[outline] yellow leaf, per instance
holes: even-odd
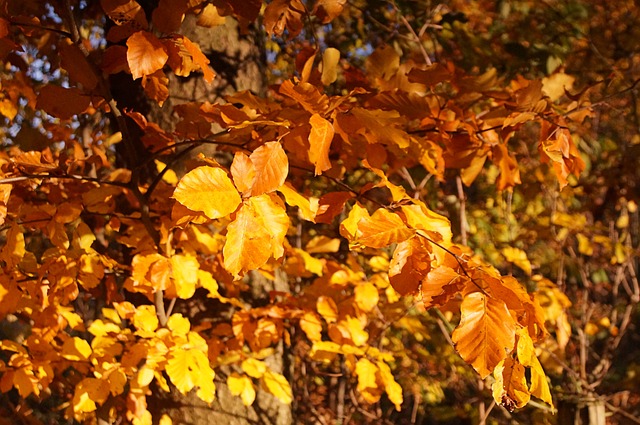
[[[215,388],[213,381],[215,377],[215,373],[211,368],[206,353],[197,349],[184,349],[176,347],[171,353],[165,369],[171,381],[182,394],[185,394],[195,387],[199,387],[197,394],[199,398],[208,403],[212,402],[215,396]]]
[[[172,425],[173,423],[171,419],[167,414],[163,414],[159,421],[158,425]]]
[[[324,318],[327,323],[333,323],[337,321],[338,315],[338,311],[337,306],[335,302],[332,298],[325,296],[320,296],[317,301],[316,306],[318,313]]]
[[[206,297],[212,298],[216,298],[220,297],[218,290],[219,287],[217,281],[213,277],[211,273],[203,270],[198,270],[197,274],[200,286],[210,292]]]
[[[76,385],[72,403],[74,412],[83,412],[83,413],[95,411],[98,405],[103,404],[107,399],[110,393],[110,388],[108,383],[102,379],[92,378],[85,378]]]
[[[461,305],[461,320],[459,325],[452,334],[452,339],[458,352],[465,361],[473,366],[483,379],[492,372],[514,347],[515,339],[516,324],[504,302],[498,299],[490,298],[479,292],[475,292],[465,296]]]
[[[298,207],[299,215],[305,220],[314,222],[315,216],[317,212],[319,203],[317,198],[310,198],[308,199],[300,194],[287,182],[278,188],[278,191],[284,195],[287,205]]]
[[[578,242],[578,250],[581,254],[589,256],[593,255],[593,247],[588,237],[581,233],[576,234],[576,235]]]
[[[450,221],[445,217],[432,211],[421,202],[414,200],[415,205],[403,205],[401,208],[405,216],[408,225],[412,228],[423,231],[428,237],[446,246],[450,245],[452,236]]]
[[[519,337],[517,346],[518,360],[525,366],[530,367],[530,380],[531,384],[529,390],[531,394],[548,404],[553,408],[553,403],[548,382],[542,366],[535,353],[533,342],[525,328],[518,330]]]
[[[82,339],[77,337],[73,337],[68,339],[63,343],[61,355],[67,360],[76,361],[84,361],[88,360],[92,353],[92,350],[88,342]]]
[[[403,402],[403,397],[402,388],[395,380],[388,365],[382,361],[378,360],[375,364],[378,366],[381,378],[390,401],[394,404],[397,411],[401,411],[401,406]]]
[[[366,358],[362,358],[357,361],[355,370],[358,380],[357,388],[367,403],[374,403],[378,401],[382,392],[378,385],[376,377],[379,370],[377,366]]]
[[[289,404],[293,401],[292,395],[292,391],[289,383],[283,375],[278,373],[267,370],[263,376],[262,381],[264,385],[266,390],[277,398],[285,404]]]
[[[334,48],[330,47],[324,51],[322,61],[322,72],[321,81],[323,85],[328,85],[336,81],[338,74],[338,65],[340,58],[340,51]]]
[[[322,336],[322,324],[319,317],[315,313],[309,312],[305,312],[300,321],[300,327],[305,333],[308,339],[312,341],[320,341]]]
[[[153,73],[163,68],[169,57],[166,48],[160,40],[154,35],[145,31],[138,31],[130,36],[127,40],[127,61],[134,80]]]
[[[369,218],[370,216],[367,210],[358,203],[354,204],[347,217],[347,218],[342,221],[340,225],[340,234],[350,242],[354,242],[357,236],[358,229],[358,225],[361,220],[365,218]]]
[[[340,239],[336,238],[330,238],[326,236],[316,236],[311,239],[307,244],[304,250],[310,254],[319,253],[334,253],[339,251],[340,245]]]
[[[260,222],[262,227],[264,228],[270,239],[268,249],[276,260],[284,255],[284,242],[289,226],[289,219],[284,206],[280,198],[274,195],[263,194],[265,195],[253,196],[247,201],[254,206],[254,212],[256,220]]]
[[[241,367],[244,372],[251,377],[258,379],[262,377],[267,370],[267,366],[263,361],[251,358],[243,360]]]
[[[528,274],[526,275],[531,275],[532,271],[531,263],[529,261],[526,254],[523,250],[517,248],[511,247],[506,247],[502,249],[502,253],[507,261],[514,264],[520,268]]]
[[[145,333],[149,333],[153,332],[158,328],[159,322],[158,320],[155,306],[151,305],[142,305],[137,307],[133,319],[134,326],[140,331]]]
[[[308,152],[310,162],[315,166],[315,175],[319,175],[332,167],[329,157],[329,151],[334,134],[334,130],[332,124],[318,114],[313,114],[310,118],[309,122],[311,126],[309,137],[310,150]]]
[[[174,170],[167,169],[162,176],[162,180],[169,185],[174,186],[178,183],[179,180]],[[166,164],[156,159],[154,162],[155,163],[157,172],[160,173],[164,171],[167,167]]]
[[[351,336],[351,339],[356,346],[364,346],[367,342],[369,338],[369,334],[363,329],[363,324],[360,319],[349,316],[347,316],[346,321],[346,327],[349,332]]]
[[[255,389],[251,380],[249,377],[235,373],[233,373],[227,377],[227,384],[232,395],[236,396],[240,396],[245,406],[250,406],[254,402],[256,394]]]
[[[359,309],[365,312],[371,311],[377,305],[379,298],[378,289],[372,283],[368,282],[364,282],[356,287],[354,291],[355,295],[355,302]]]
[[[179,182],[174,192],[173,197],[181,204],[193,211],[202,211],[209,219],[216,219],[224,217],[230,214],[236,210],[241,201],[240,195],[224,170],[220,168],[207,166],[201,166],[187,173]]]
[[[250,156],[252,162],[255,170],[255,177],[250,192],[251,197],[274,191],[284,184],[289,169],[288,158],[280,143],[278,142],[268,142],[256,149]]]
[[[200,267],[197,259],[190,255],[182,255],[178,254],[173,256],[170,258],[173,282],[175,286],[177,296],[183,299],[187,299],[193,296],[198,282],[198,271]]]
[[[178,313],[179,314],[172,314],[169,318],[167,322],[167,326],[171,331],[177,335],[187,335],[190,330],[190,324],[189,320]]]

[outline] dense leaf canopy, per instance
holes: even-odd
[[[253,405],[261,391],[290,407],[296,423],[418,423],[427,415],[435,422],[494,419],[541,423],[569,405],[609,410],[612,420],[639,421],[638,309],[640,112],[638,105],[640,13],[632,2],[527,0],[501,1],[190,0],[8,1],[0,3],[0,106],[2,146],[0,153],[0,402],[1,423],[171,423],[150,401],[163,393],[195,394],[204,404],[213,403],[222,384],[247,407]],[[197,80],[209,88],[230,72],[222,54],[205,50],[193,27],[213,29],[227,24],[261,40],[264,93],[224,86],[219,98],[193,100],[170,83]],[[135,90],[133,104],[118,99],[124,79]],[[171,122],[155,119],[150,110],[168,112]],[[285,358],[287,367],[274,367],[275,357]]]

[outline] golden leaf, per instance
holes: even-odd
[[[327,323],[332,323],[336,321],[338,317],[338,310],[337,306],[335,302],[332,298],[325,296],[320,296],[317,301],[316,306],[318,313],[324,318]]]
[[[67,360],[74,361],[84,361],[88,360],[92,353],[92,350],[88,342],[80,338],[76,337],[71,337],[73,338],[69,338],[63,343],[61,355]]]
[[[107,399],[110,393],[110,388],[108,383],[102,379],[92,378],[85,378],[76,385],[72,403],[74,412],[91,412],[96,410],[98,405],[103,404]]]
[[[395,405],[396,411],[400,411],[403,401],[403,397],[402,388],[395,380],[388,365],[382,361],[378,360],[376,363],[379,369],[379,373],[383,383],[386,392],[388,396],[390,401]]]
[[[206,353],[197,349],[185,349],[176,347],[176,349],[172,350],[165,369],[171,381],[182,394],[185,394],[195,387],[199,387],[197,393],[199,398],[208,403],[212,402],[215,397],[215,385],[213,381],[215,377],[215,373],[211,368]]]
[[[235,186],[244,194],[248,195],[255,180],[255,166],[249,157],[242,152],[239,151],[235,153],[230,169]]]
[[[355,303],[359,309],[365,312],[369,312],[373,310],[377,304],[379,299],[378,288],[370,282],[365,282],[356,286],[354,291],[355,299]]]
[[[525,368],[511,357],[507,357],[496,366],[494,372],[495,381],[492,386],[492,391],[494,399],[497,403],[505,407],[507,410],[512,411],[516,408],[522,408],[528,403],[530,396],[525,377]]]
[[[324,51],[322,59],[322,71],[321,80],[322,84],[327,85],[331,84],[337,80],[338,74],[338,65],[340,58],[340,51],[332,47],[329,47]]]
[[[157,315],[155,306],[151,305],[142,305],[137,307],[133,319],[133,323],[136,328],[141,332],[145,334],[154,332],[158,328],[159,322]]]
[[[223,218],[236,210],[241,201],[240,195],[224,170],[220,168],[207,166],[201,166],[187,173],[179,182],[174,192],[173,197],[183,205],[193,211],[202,211],[205,215],[211,219]]]
[[[256,394],[255,389],[252,382],[250,378],[244,375],[240,375],[235,372],[228,376],[227,380],[227,384],[232,395],[236,396],[240,396],[245,406],[250,406],[254,402]]]
[[[186,299],[192,297],[195,292],[196,286],[198,282],[198,271],[200,267],[198,261],[194,256],[177,254],[171,257],[170,259],[172,275],[172,280],[175,287],[176,294],[179,298]]]
[[[367,403],[374,403],[378,401],[382,392],[378,385],[376,377],[379,370],[376,365],[366,358],[360,358],[356,364],[355,370],[358,380],[357,388]]]
[[[360,219],[357,225],[357,236],[355,242],[371,248],[382,248],[395,243],[399,243],[405,241],[413,235],[414,231],[408,227],[397,214],[381,208],[375,211],[373,215],[369,217],[364,217]]]
[[[318,114],[313,114],[309,120],[311,126],[311,130],[309,136],[309,140],[310,148],[308,152],[310,161],[315,167],[315,175],[319,175],[332,167],[329,157],[329,152],[334,133],[333,127],[331,123]]]
[[[320,318],[315,313],[309,312],[305,312],[303,316],[300,319],[300,327],[305,333],[308,339],[312,341],[320,341],[322,337],[322,324]]]

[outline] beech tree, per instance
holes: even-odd
[[[6,0],[0,8],[0,110],[4,143],[0,158],[0,338],[0,408],[9,423],[209,423],[222,412],[237,423],[411,423],[455,421],[543,421],[604,423],[605,417],[638,422],[637,338],[632,323],[640,316],[638,191],[640,140],[636,99],[640,57],[631,30],[640,19],[632,2],[462,2],[303,0],[16,1]]]

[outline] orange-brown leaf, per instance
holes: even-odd
[[[286,28],[289,33],[289,37],[293,38],[301,32],[303,26],[302,17],[305,12],[305,8],[300,0],[274,0],[268,4],[264,12],[264,26],[267,33],[271,35],[281,35]]]
[[[236,152],[232,163],[230,169],[236,187],[244,194],[248,194],[255,179],[255,166],[249,157],[241,151]]]
[[[90,98],[82,93],[82,91],[76,88],[65,88],[51,84],[43,86],[38,96],[37,107],[42,109],[49,114],[60,119],[70,119],[75,115],[80,114],[86,110],[90,105]]]
[[[156,36],[146,31],[138,31],[129,37],[127,41],[127,60],[134,80],[151,74],[163,68],[169,58],[166,47]]]
[[[402,295],[416,292],[420,285],[420,281],[424,278],[431,268],[431,260],[432,260],[430,247],[426,244],[424,239],[419,237],[414,237],[396,245],[389,267],[389,280],[394,289]]]
[[[160,0],[152,14],[152,21],[155,29],[164,33],[170,33],[178,31],[184,18],[185,13],[188,8],[188,0]]]
[[[483,379],[490,374],[514,347],[515,342],[516,324],[503,301],[489,297],[479,292],[466,295],[461,304],[461,322],[452,334],[452,339],[459,354],[467,363],[471,364]]]

